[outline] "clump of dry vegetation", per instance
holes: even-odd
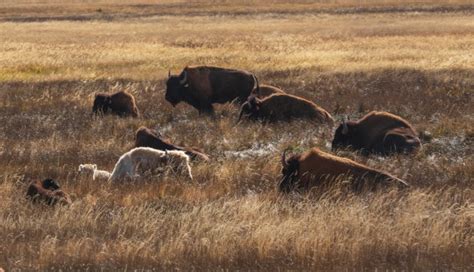
[[[111,1],[92,3],[86,1],[79,4],[35,4],[49,11],[49,19],[21,20],[39,15],[22,2],[0,6],[0,156],[0,267],[7,270],[114,269],[189,269],[212,270],[237,269],[267,270],[282,269],[353,270],[371,269],[426,270],[441,269],[470,270],[474,268],[473,204],[474,150],[474,54],[474,16],[469,1],[425,1],[399,6],[388,1],[376,6],[372,1],[363,1],[364,9],[358,9],[354,0],[331,5],[304,0],[292,5],[278,0],[273,10],[267,1],[247,2],[251,9],[242,4],[216,1],[196,2],[186,5],[173,0],[163,4],[148,3],[151,10],[164,9],[168,13],[144,15],[137,11],[140,7]],[[341,121],[343,114],[355,119],[372,110],[386,110],[405,117],[420,131],[429,131],[433,138],[418,155],[385,158],[364,156],[345,151],[337,153],[386,171],[410,182],[412,186],[405,192],[390,191],[355,195],[337,188],[301,195],[282,196],[276,190],[280,174],[279,154],[288,146],[301,151],[315,146],[329,151],[333,130],[299,121],[270,125],[248,122],[236,124],[238,109],[232,105],[219,105],[216,118],[201,116],[189,106],[182,104],[173,109],[164,99],[164,83],[169,69],[176,73],[186,65],[205,64],[245,69],[255,72],[261,81],[315,101]],[[132,147],[135,130],[141,126],[156,128],[176,142],[199,147],[212,156],[212,162],[192,162],[194,182],[174,177],[153,177],[141,183],[119,185],[97,182],[76,173],[79,163],[96,163],[100,169],[111,170],[119,156]],[[114,90],[116,84],[135,95],[142,117],[138,119],[112,117],[94,118],[90,115],[94,93]],[[75,201],[70,207],[47,207],[30,204],[24,197],[28,181],[47,177],[56,178]],[[115,11],[112,19],[98,17],[58,18],[82,13],[89,8]],[[409,12],[408,7],[416,7],[418,12]],[[172,12],[182,8],[186,13]]]

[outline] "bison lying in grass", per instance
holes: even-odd
[[[193,148],[183,147],[175,145],[161,138],[156,131],[150,129],[145,127],[141,127],[136,131],[135,142],[135,147],[149,147],[163,151],[168,150],[177,150],[184,151],[188,155],[194,160],[198,160],[209,161],[209,156]]]
[[[42,181],[35,181],[30,184],[27,190],[26,196],[34,202],[42,202],[48,205],[63,204],[71,204],[71,200],[68,194],[67,194],[60,189],[59,183],[52,179],[49,178]]]
[[[325,110],[314,103],[303,98],[287,94],[274,94],[262,99],[260,99],[254,96],[249,97],[247,102],[242,105],[239,116],[239,122],[244,114],[251,119],[257,120],[257,119],[271,122],[280,121],[287,121],[295,119],[308,119],[313,120],[319,123],[325,123],[332,125],[334,121],[331,115]]]
[[[348,176],[352,178],[352,182],[351,186],[354,190],[369,189],[373,189],[380,186],[386,187],[392,185],[402,188],[409,186],[406,182],[385,172],[379,171],[346,158],[340,157],[323,152],[317,148],[313,148],[307,152],[286,158],[286,151],[282,156],[282,171],[283,177],[279,186],[280,191],[287,193],[295,189],[306,190],[316,186],[327,185],[342,176]]]
[[[106,94],[102,93],[96,94],[92,110],[94,114],[105,114],[109,113],[117,115],[123,117],[131,116],[132,117],[138,117],[139,115],[138,109],[136,105],[135,98],[129,93],[124,91],[120,91],[113,94]]]
[[[395,153],[409,153],[414,152],[421,147],[421,142],[415,130],[407,121],[400,117],[387,112],[382,112],[372,111],[359,120],[355,121],[343,122],[337,129],[332,144],[333,149],[349,147],[353,149],[362,151],[365,154],[374,153],[384,155],[389,155]]]
[[[236,100],[243,103],[256,87],[258,83],[254,75],[246,71],[207,66],[196,66],[194,67],[185,67],[180,75],[169,75],[166,85],[166,90],[165,99],[174,106],[181,102],[186,102],[195,108],[201,113],[214,113],[213,103],[226,103]]]

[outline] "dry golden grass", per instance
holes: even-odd
[[[83,20],[45,20],[38,22],[22,22],[21,18],[39,16],[37,11],[20,2],[3,1],[0,5],[0,217],[0,267],[8,270],[113,270],[117,269],[252,270],[361,270],[365,269],[428,270],[474,270],[473,202],[474,152],[474,54],[474,17],[468,1],[454,1],[446,4],[440,1],[402,2],[403,8],[418,7],[419,12],[406,12],[384,9],[374,13],[372,1],[343,1],[338,4],[302,1],[292,5],[284,1],[248,1],[253,10],[225,1],[194,2],[189,5],[148,1],[151,16],[145,16],[136,7],[113,1],[100,2],[116,12],[112,19],[89,17]],[[279,155],[287,146],[303,151],[314,146],[329,150],[333,130],[301,122],[267,125],[245,122],[235,126],[237,110],[233,105],[219,105],[216,118],[201,116],[187,104],[172,108],[164,99],[164,85],[168,69],[176,73],[186,65],[207,64],[247,69],[256,73],[261,82],[269,83],[317,102],[340,119],[345,113],[356,119],[371,110],[387,110],[407,118],[421,131],[431,131],[433,138],[418,155],[386,158],[364,157],[348,152],[340,154],[385,170],[409,181],[413,187],[402,193],[394,191],[355,195],[337,188],[305,195],[280,196],[275,190],[280,174]],[[211,163],[193,162],[193,184],[176,177],[156,177],[139,184],[112,185],[77,176],[77,166],[82,163],[97,163],[100,168],[110,170],[120,155],[131,148],[135,130],[142,125],[157,128],[176,142],[200,147],[213,157]],[[136,96],[143,118],[123,119],[111,116],[92,120],[90,114],[94,92],[112,91],[117,82]],[[55,177],[75,201],[71,207],[35,207],[23,198],[29,180]],[[100,5],[83,1],[76,5],[45,1],[40,4],[52,17],[86,13]],[[152,16],[155,9],[164,9],[165,16]],[[380,6],[393,7],[394,2],[384,1]],[[447,8],[442,14],[432,7]],[[183,15],[176,12],[181,8],[187,10]],[[350,13],[340,12],[348,6]],[[125,11],[135,16],[123,16]]]

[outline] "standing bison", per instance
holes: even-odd
[[[104,114],[109,113],[115,114],[122,117],[132,116],[133,117],[138,117],[139,115],[138,109],[134,97],[129,93],[124,91],[120,91],[113,94],[108,94],[100,93],[96,95],[93,106],[93,113],[97,114],[102,113]]]
[[[174,106],[183,101],[189,104],[195,108],[201,113],[208,113],[212,114],[214,111],[212,103],[225,103],[235,101],[244,102],[253,90],[257,88],[258,84],[255,76],[246,71],[206,66],[196,66],[194,67],[187,67],[182,71],[180,75],[169,75],[166,84],[166,90],[165,99]]]
[[[184,147],[178,146],[164,140],[154,131],[148,128],[144,127],[140,127],[136,132],[135,143],[135,147],[149,147],[163,151],[168,150],[177,150],[184,151],[192,159],[199,159],[204,161],[208,161],[209,157],[205,154],[195,149],[191,148]]]
[[[325,185],[329,182],[333,181],[339,177],[346,175],[352,177],[352,188],[359,190],[365,188],[372,189],[380,185],[384,186],[395,185],[400,188],[404,188],[408,186],[406,182],[389,174],[379,171],[346,158],[335,156],[321,151],[317,148],[313,148],[307,152],[298,155],[294,155],[287,159],[285,150],[282,156],[282,171],[283,177],[279,186],[280,191],[287,193],[294,189],[307,190],[316,186]]]
[[[327,111],[310,101],[293,95],[285,94],[274,94],[262,99],[260,99],[254,96],[249,97],[248,101],[242,105],[239,117],[239,122],[244,114],[251,119],[258,119],[271,122],[280,121],[286,121],[294,119],[310,119],[320,123],[327,123],[332,125],[334,121],[331,115]]]
[[[415,130],[407,121],[400,117],[387,112],[380,112],[372,111],[358,121],[344,121],[337,129],[332,144],[333,149],[348,147],[361,151],[365,154],[376,153],[374,154],[389,155],[395,153],[409,153],[418,150],[421,146],[421,142]]]

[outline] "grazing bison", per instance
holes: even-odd
[[[287,94],[274,94],[262,99],[260,99],[254,96],[250,96],[247,102],[242,105],[239,117],[239,122],[244,114],[253,119],[259,119],[271,122],[305,118],[314,120],[320,123],[327,123],[332,125],[334,121],[331,115],[325,110],[314,103],[303,98]]]
[[[194,67],[185,67],[180,75],[169,75],[166,84],[166,90],[165,99],[174,106],[183,101],[189,104],[195,108],[201,113],[214,113],[212,103],[225,103],[235,101],[244,102],[253,90],[257,89],[258,83],[256,77],[252,74],[246,71],[206,66],[196,66]]]
[[[129,93],[124,91],[120,91],[113,94],[106,94],[102,93],[96,94],[93,107],[93,113],[97,114],[102,113],[110,113],[118,115],[122,117],[130,116],[134,117],[138,117],[139,115],[138,109],[136,105],[135,98]]]
[[[193,179],[190,165],[189,164],[189,156],[182,151],[175,150],[167,151],[163,151],[147,147],[137,147],[122,155],[116,164],[108,181],[116,182],[128,178],[132,178],[140,177],[149,172],[153,172],[156,170],[166,168],[171,168],[174,173],[181,173],[187,176],[192,180]]]
[[[54,180],[49,178],[42,181],[36,181],[31,183],[28,188],[27,193],[27,197],[35,202],[37,201],[41,201],[49,205],[54,205],[58,203],[61,204],[71,204],[71,201],[69,195],[62,191],[58,183]]]
[[[361,151],[365,154],[374,153],[384,155],[389,155],[395,153],[409,153],[418,150],[421,146],[421,142],[415,130],[407,121],[396,115],[386,112],[380,112],[372,111],[358,121],[344,121],[337,129],[332,144],[333,149],[348,147]]]
[[[386,186],[392,184],[400,188],[404,188],[408,186],[406,182],[389,174],[379,171],[346,158],[340,157],[323,152],[317,148],[313,148],[307,152],[298,155],[294,155],[287,159],[285,150],[282,156],[282,171],[283,177],[279,186],[280,191],[287,193],[294,189],[309,189],[315,186],[327,184],[327,182],[333,181],[340,176],[347,175],[353,178],[352,185],[353,189],[359,190],[365,187],[372,189],[379,185]]]
[[[199,159],[205,161],[209,161],[209,156],[193,148],[183,147],[172,144],[165,140],[160,137],[157,132],[148,128],[144,127],[140,127],[136,132],[135,143],[135,147],[149,147],[163,151],[168,150],[177,150],[184,151],[192,160]]]

